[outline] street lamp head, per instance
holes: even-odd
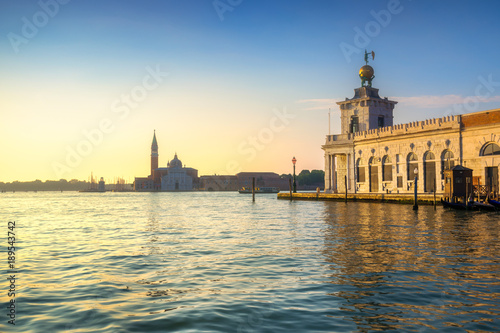
[[[292,160],[293,165],[295,165],[297,160],[296,159],[294,156]]]

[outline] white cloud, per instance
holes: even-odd
[[[401,105],[409,106],[419,108],[443,108],[452,107],[453,105],[462,104],[500,102],[500,96],[493,96],[485,98],[484,97],[474,96],[448,95],[425,95],[423,96],[401,97],[391,97],[388,99],[396,101]],[[341,101],[340,99],[302,99],[295,102],[298,103],[305,104],[305,110],[325,110],[332,109],[332,111],[339,111],[336,102]]]
[[[298,103],[306,104],[306,106],[305,110],[326,110],[330,109],[337,110],[338,108],[336,104],[339,100],[335,99],[306,99],[302,100],[299,100],[295,102]]]
[[[427,108],[444,108],[459,104],[475,103],[479,103],[500,102],[500,96],[492,96],[487,98],[483,98],[478,96],[468,96],[464,97],[460,95],[447,95],[437,96],[428,95],[424,96],[402,97],[391,97],[390,99],[406,105],[414,107]]]

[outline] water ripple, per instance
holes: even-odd
[[[388,204],[278,201],[273,195],[258,196],[256,203],[236,193],[105,193],[99,196],[76,193],[6,193],[0,202],[2,220],[16,220],[19,240],[17,254],[19,269],[16,327],[7,326],[6,320],[0,321],[0,331],[43,332],[274,332],[431,331],[499,331],[500,267],[500,215],[492,213],[475,214],[422,207],[415,213],[410,206]],[[8,302],[8,297],[4,291],[0,300]]]

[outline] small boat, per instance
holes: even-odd
[[[466,210],[468,209],[468,205],[461,203],[455,203],[443,200],[442,198],[441,201],[441,202],[444,207],[450,208],[458,210]]]
[[[498,209],[500,209],[500,201],[494,200],[490,200],[492,199],[488,200],[488,203],[494,206]]]
[[[277,187],[256,187],[255,189],[255,193],[279,193],[280,191],[281,190]],[[242,187],[239,191],[239,193],[244,194],[252,193],[252,188],[250,187]]]
[[[491,211],[496,211],[497,209],[495,206],[490,204],[478,202],[474,202],[472,203],[472,207],[474,210]]]

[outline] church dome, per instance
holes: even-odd
[[[371,66],[367,65],[365,65],[361,67],[359,71],[359,76],[362,78],[369,80],[373,78],[374,74],[374,70]]]
[[[178,159],[177,154],[175,154],[174,159],[169,162],[169,167],[172,168],[182,168],[182,162]]]

